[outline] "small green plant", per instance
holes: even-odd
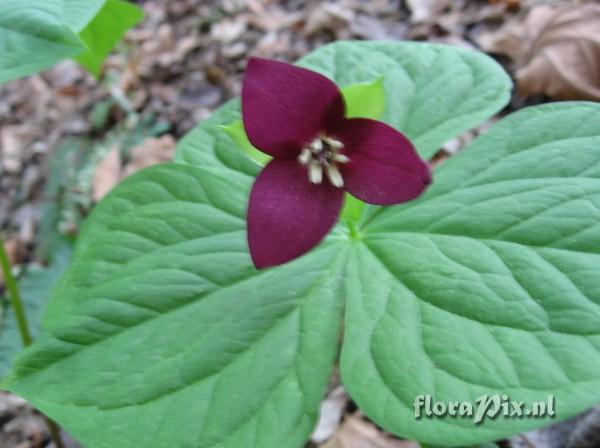
[[[22,0],[16,1],[6,0],[0,2],[0,82],[4,82],[32,74],[50,67],[63,59],[74,58],[96,76],[100,75],[102,62],[128,29],[142,20],[143,14],[140,8],[129,2],[122,0]]]

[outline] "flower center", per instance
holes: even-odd
[[[314,184],[318,184],[322,183],[324,171],[332,185],[339,188],[343,187],[344,184],[343,179],[337,165],[347,163],[350,159],[339,152],[344,146],[341,142],[333,138],[324,135],[320,135],[307,146],[303,148],[298,158],[299,163],[308,167],[308,177],[310,182]]]

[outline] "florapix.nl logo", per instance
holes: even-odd
[[[556,403],[554,395],[548,395],[546,400],[528,402],[512,400],[507,394],[488,394],[478,397],[474,402],[466,401],[438,401],[433,399],[431,395],[418,395],[413,402],[415,419],[428,418],[444,418],[448,416],[469,419],[476,425],[482,424],[487,418],[494,419],[501,417],[513,419],[526,418],[554,418],[556,413]]]

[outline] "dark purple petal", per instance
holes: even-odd
[[[343,202],[343,190],[332,186],[327,182],[317,185],[309,183],[305,167],[301,166],[296,160],[281,160],[275,159],[268,163],[256,179],[250,195],[248,211],[248,240],[251,256],[256,267],[261,268],[281,264],[301,256],[319,243],[336,222]]]
[[[325,131],[342,120],[344,115],[344,103],[338,88],[331,80],[316,72],[278,61],[258,58],[251,58],[248,64],[242,91],[242,116],[245,129],[251,143],[260,150],[275,157],[295,157],[303,146],[309,143],[321,132]]]
[[[346,164],[340,166],[345,188],[350,194],[367,203],[381,205],[390,205],[409,201],[419,196],[431,182],[431,174],[428,164],[419,157],[410,141],[404,135],[387,124],[366,118],[352,118],[345,121],[333,134],[346,145],[342,152],[351,160]]]

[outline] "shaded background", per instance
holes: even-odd
[[[329,1],[189,0],[138,0],[145,12],[145,21],[129,32],[106,62],[102,78],[98,81],[72,61],[66,61],[43,73],[0,86],[0,225],[12,263],[28,282],[22,286],[24,294],[42,302],[68,256],[83,219],[99,199],[126,176],[142,168],[171,159],[177,140],[226,100],[240,93],[242,73],[249,55],[293,61],[319,46],[339,39],[414,40],[444,43],[487,52],[497,59],[513,77],[516,87],[510,103],[500,116],[528,105],[563,99],[600,100],[600,5],[598,1],[490,0],[333,0]],[[322,408],[322,419],[309,446],[331,448],[417,448],[418,444],[393,438],[362,417],[335,378]],[[0,448],[49,446],[43,420],[20,398],[0,392]],[[598,410],[574,422],[502,442],[502,446],[533,447],[599,447]],[[496,117],[444,145],[434,159],[435,164],[462,148],[500,117]]]

